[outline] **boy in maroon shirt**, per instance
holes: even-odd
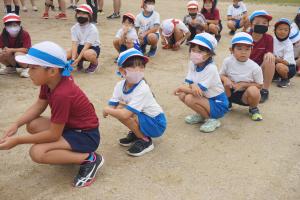
[[[14,123],[8,129],[0,140],[0,150],[5,150],[10,149],[20,144],[33,144],[29,152],[31,159],[35,162],[45,164],[77,164],[81,165],[78,175],[74,178],[74,187],[82,187],[90,185],[95,179],[97,170],[103,165],[104,161],[103,157],[95,152],[99,145],[100,140],[99,123],[93,106],[79,87],[75,84],[73,78],[69,75],[72,70],[71,63],[67,62],[66,53],[61,47],[54,43],[50,42],[41,42],[29,49],[28,54],[17,56],[16,60],[21,63],[25,63],[30,66],[29,75],[35,85],[41,86],[38,100]],[[17,132],[18,128],[26,124],[29,135],[12,136]],[[51,111],[51,118],[40,116],[46,109],[49,104]]]
[[[251,30],[250,34],[253,36],[254,44],[250,58],[262,67],[263,74],[264,78],[264,82],[263,86],[261,90],[261,103],[265,102],[268,98],[269,94],[269,88],[272,82],[275,70],[275,57],[273,54],[273,37],[265,32],[269,31],[268,30],[269,22],[272,18],[266,11],[262,10],[257,10],[252,13],[249,18],[251,25]]]

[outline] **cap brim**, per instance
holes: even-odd
[[[190,9],[194,9],[199,7],[196,6],[190,6],[186,8]]]
[[[188,43],[191,43],[201,46],[205,47],[211,51],[213,51],[208,45],[201,41],[193,39],[194,40],[192,40]]]
[[[129,59],[131,57],[136,56],[140,57],[144,59],[145,63],[148,63],[149,59],[148,57],[140,55],[141,54],[133,54],[129,56],[124,60],[121,62],[123,63],[119,63],[119,61],[117,61],[119,67],[121,67],[125,61]]]
[[[93,14],[91,13],[86,10],[80,8],[76,8],[76,11],[79,11],[84,12],[91,15]]]
[[[249,42],[235,42],[237,43],[233,43],[232,45],[237,44],[243,44],[251,46],[254,46],[254,44]]]
[[[12,19],[5,21],[4,24],[6,23],[13,22],[21,22],[21,20],[13,19]]]
[[[34,65],[47,67],[51,67],[62,68],[58,66],[52,64],[36,58],[27,54],[23,55],[19,55],[15,57],[15,59],[17,62],[26,64],[30,65]]]

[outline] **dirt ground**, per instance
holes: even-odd
[[[78,166],[62,166],[40,165],[32,162],[28,154],[29,145],[19,146],[9,151],[0,151],[0,200],[20,199],[31,200],[53,199],[62,200],[72,199],[123,200],[131,199],[212,200],[300,200],[300,125],[299,121],[300,77],[295,77],[291,82],[291,86],[286,89],[279,89],[274,84],[271,88],[270,101],[260,106],[264,119],[262,122],[252,122],[247,115],[248,108],[236,106],[222,121],[222,127],[212,134],[199,133],[199,125],[188,125],[184,123],[184,117],[192,112],[171,94],[175,88],[183,82],[187,67],[188,47],[184,46],[177,52],[159,49],[157,55],[147,66],[146,77],[158,101],[166,112],[168,120],[168,127],[164,136],[154,140],[155,150],[137,159],[126,155],[124,148],[118,145],[118,139],[127,133],[127,129],[112,118],[102,119],[102,110],[110,97],[118,78],[115,74],[116,66],[112,60],[117,55],[112,45],[113,38],[120,25],[120,20],[107,21],[104,17],[112,12],[112,1],[105,1],[105,15],[99,16],[99,27],[102,46],[100,59],[101,67],[99,71],[92,75],[74,72],[75,80],[86,93],[94,104],[101,122],[101,145],[97,152],[102,154],[106,161],[97,176],[96,182],[88,188],[78,189],[71,187],[72,180],[78,170]],[[21,79],[16,75],[0,76],[0,134],[4,130],[36,100],[39,89],[33,85],[29,79]],[[53,19],[45,20],[40,19],[44,1],[38,1],[39,12],[22,13],[23,25],[31,34],[33,44],[46,40],[57,42],[65,48],[70,48],[70,29],[74,22],[74,14],[68,10],[69,19],[65,21],[53,20],[54,12],[50,13]],[[161,19],[174,17],[182,19],[186,11],[184,0],[157,0],[156,10],[161,14]],[[249,12],[258,9],[266,9],[277,19],[281,17],[293,18],[298,7],[264,4],[250,4],[246,1]],[[228,50],[230,41],[227,28],[225,28],[217,51],[216,62],[220,68],[223,59],[230,54]],[[137,15],[140,9],[140,1],[123,0],[122,13],[130,11]],[[225,19],[228,3],[219,2],[219,6],[223,20]],[[18,134],[26,134],[24,127],[19,129]],[[0,8],[3,17],[3,4]]]

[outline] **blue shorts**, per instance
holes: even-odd
[[[147,35],[143,38],[143,42],[145,42],[142,44],[147,45],[148,45],[148,35]],[[158,40],[159,38],[159,33],[155,33],[157,37]]]
[[[144,135],[152,138],[159,137],[163,134],[166,128],[167,124],[166,118],[164,113],[162,113],[153,118],[141,112],[142,113],[137,114],[139,122],[139,127],[141,131]]]
[[[97,56],[97,59],[99,57],[100,53],[100,47],[98,46],[94,47],[96,46],[92,46],[88,49],[92,49],[96,52]],[[84,45],[78,45],[77,52],[78,56],[79,55],[84,47]]]
[[[241,28],[240,25],[241,20],[236,19],[232,20],[235,22],[235,28],[237,29]]]
[[[127,50],[127,46],[123,44],[121,44],[120,47],[120,53],[121,53]],[[138,43],[134,43],[133,49],[134,48],[139,51],[141,51],[140,44]]]
[[[62,137],[69,143],[71,147],[74,152],[86,153],[90,153],[96,151],[100,143],[100,136],[99,129],[97,128],[93,129],[85,130],[69,129],[65,129],[63,132]]]
[[[215,97],[209,98],[210,112],[210,118],[217,119],[223,117],[228,111],[228,106],[229,104],[228,99],[225,93],[224,92],[219,95]]]

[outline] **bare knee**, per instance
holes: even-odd
[[[41,150],[40,145],[36,144],[37,145],[33,145],[30,149],[29,152],[30,158],[31,156],[32,161],[38,163],[43,164],[44,162],[43,157],[44,159],[44,153],[42,149]]]
[[[38,125],[38,123],[34,121],[32,121],[26,124],[26,129],[28,133],[33,134],[37,132],[37,128],[36,128]]]
[[[187,94],[185,97],[184,102],[185,104],[189,106],[189,105],[193,105],[194,103],[194,96],[191,94]]]
[[[216,25],[214,24],[209,24],[209,28],[208,26],[209,32],[215,33],[213,34],[217,34],[218,30]]]
[[[288,73],[289,69],[287,68],[289,67],[281,63],[277,63],[276,66],[276,70],[281,76],[281,74],[285,74]]]
[[[96,58],[97,56],[96,57],[96,52],[95,52],[92,50],[88,50],[83,53],[83,57],[88,61],[92,61],[91,60]]]
[[[152,45],[156,44],[158,40],[157,41],[157,37],[156,34],[152,33],[150,33],[147,37],[147,39],[150,45]]]
[[[229,29],[234,30],[235,28],[235,22],[231,20],[229,22],[228,20],[227,26]]]
[[[248,87],[246,91],[248,96],[248,97],[252,98],[256,98],[255,99],[260,97],[260,90],[255,86],[251,86],[249,87]]]

